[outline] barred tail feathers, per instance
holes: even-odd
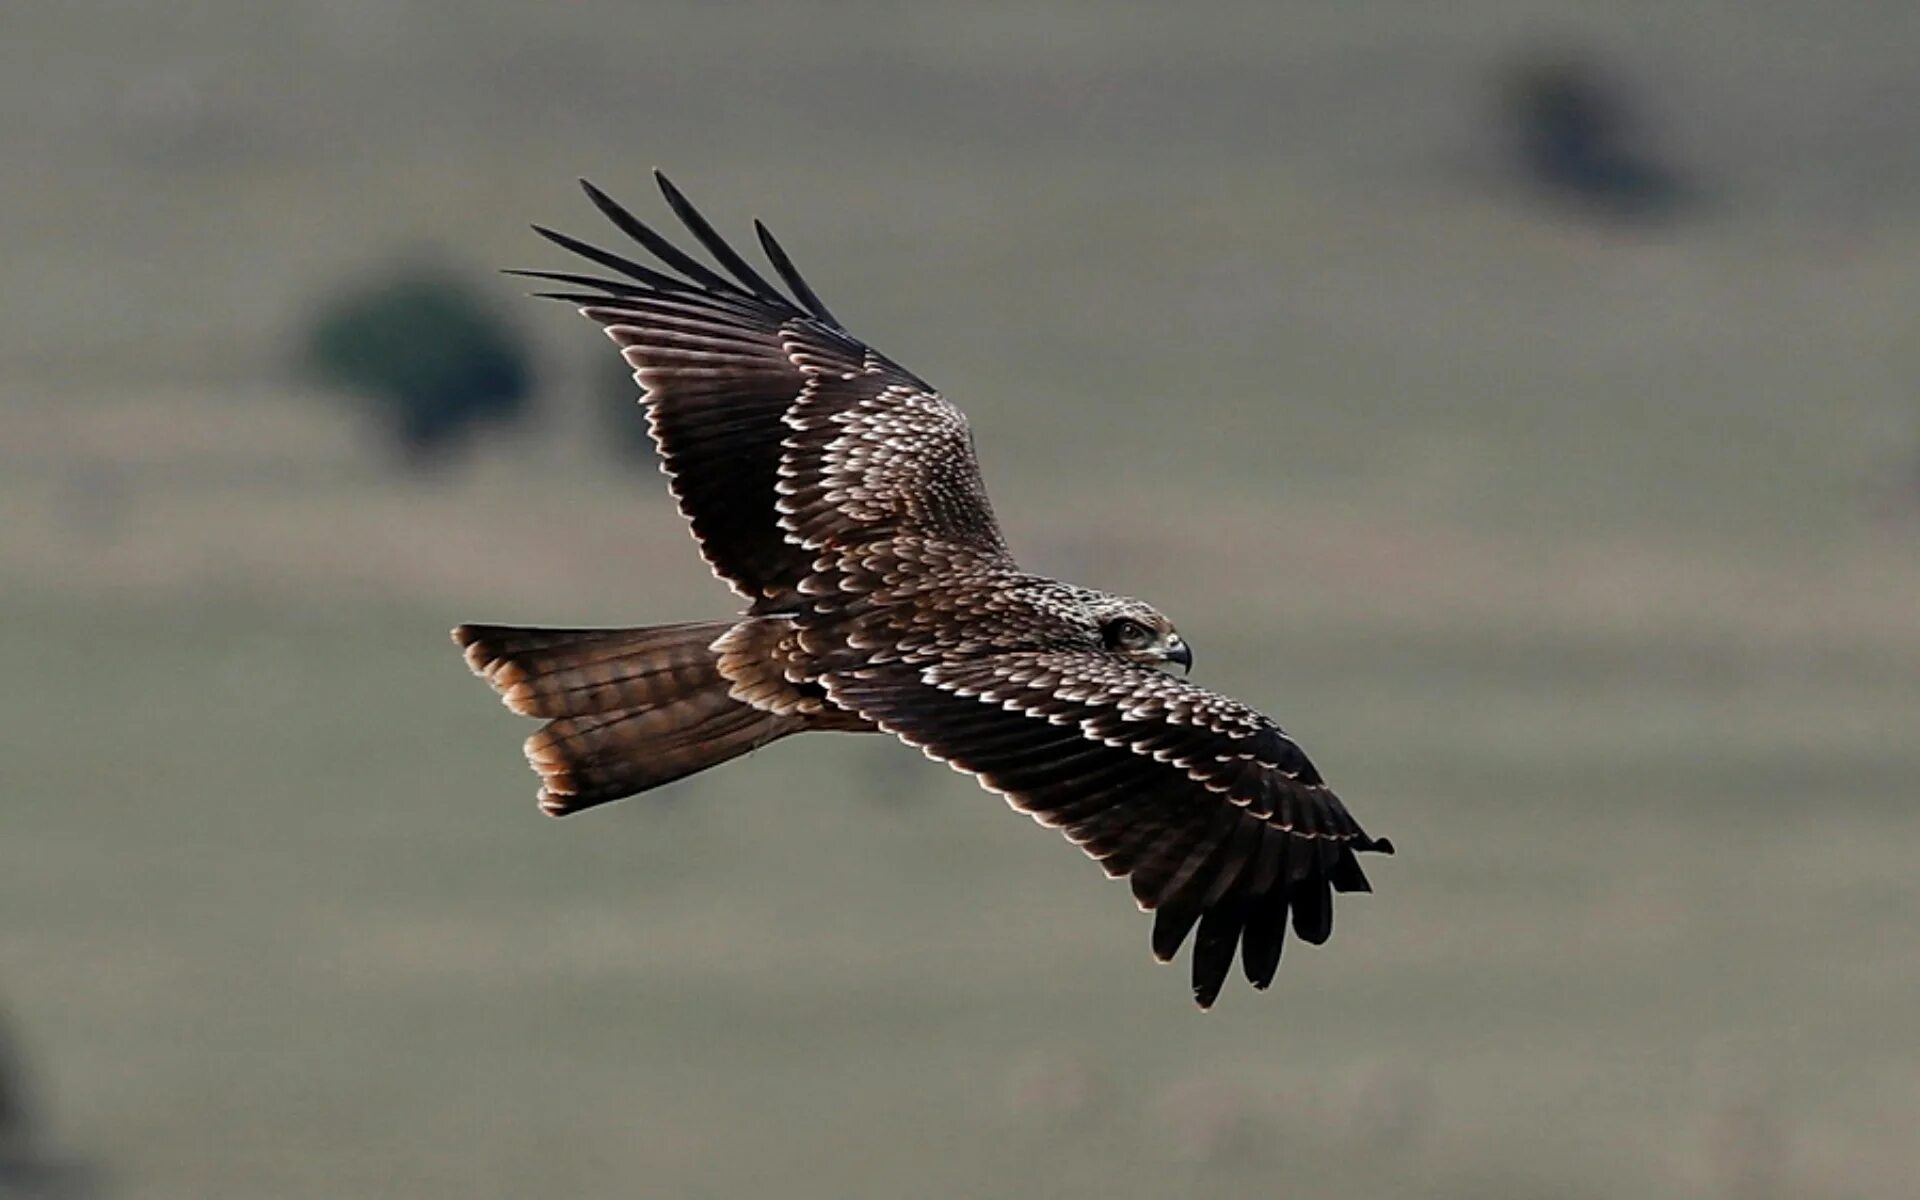
[[[623,629],[541,629],[465,624],[452,631],[474,672],[489,681],[512,711],[548,720],[525,744],[528,761],[541,778],[540,807],[550,815],[562,816],[649,790],[729,760],[804,727],[804,719],[758,710],[733,698],[712,647],[735,623],[715,622]]]

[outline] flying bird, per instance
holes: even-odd
[[[1393,850],[1364,832],[1298,745],[1262,713],[1171,674],[1192,667],[1193,652],[1168,619],[1146,603],[1021,571],[987,501],[965,416],[923,380],[854,337],[828,309],[763,224],[754,228],[784,292],[731,247],[664,176],[655,175],[669,207],[714,261],[704,264],[582,180],[593,205],[656,261],[647,264],[536,225],[536,232],[607,273],[515,271],[565,288],[539,294],[573,304],[605,330],[634,372],[664,474],[707,564],[745,603],[739,616],[712,622],[619,629],[554,629],[465,624],[452,631],[467,660],[514,712],[547,722],[525,743],[544,812],[560,817],[664,785],[799,732],[883,731],[962,772],[1082,848],[1154,915],[1152,951],[1169,962],[1193,932],[1192,992],[1203,1009],[1214,1002],[1238,955],[1248,980],[1263,990],[1276,974],[1287,930],[1316,945],[1331,935],[1334,893],[1371,890],[1357,854]]]

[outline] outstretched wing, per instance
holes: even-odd
[[[765,610],[791,606],[818,552],[907,534],[946,542],[976,556],[1004,561],[1006,553],[984,491],[964,416],[925,383],[846,333],[763,225],[755,224],[763,249],[791,295],[778,289],[735,252],[664,177],[656,175],[668,204],[725,274],[695,259],[583,181],[595,206],[658,261],[653,267],[536,226],[540,234],[613,273],[617,278],[553,272],[517,272],[577,289],[544,295],[579,304],[584,314],[602,324],[633,368],[672,491],[714,573]]]
[[[1254,987],[1266,988],[1278,967],[1288,923],[1301,939],[1318,945],[1331,935],[1333,892],[1370,891],[1356,852],[1392,853],[1390,842],[1368,838],[1296,744],[1266,717],[1240,704],[1160,672],[1087,652],[1031,651],[915,667],[899,663],[835,673],[824,680],[833,699],[965,773],[1046,825],[1060,828],[1113,877],[1128,877],[1140,907],[1157,912],[1151,945],[1157,958],[1170,961],[1197,923],[1191,982],[1200,1006],[1212,1005],[1238,953]]]

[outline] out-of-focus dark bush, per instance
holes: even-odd
[[[0,1022],[0,1197],[47,1200],[79,1200],[99,1194],[97,1173],[84,1164],[49,1153],[39,1115],[35,1110],[23,1057],[9,1037],[4,1024]]]
[[[1653,218],[1672,214],[1686,198],[1687,190],[1677,170],[1663,161],[1626,85],[1582,56],[1558,52],[1525,56],[1510,66],[1503,81],[1502,98],[1508,116],[1513,152],[1521,170],[1546,196],[1575,204],[1595,214],[1620,218]]]
[[[468,445],[483,428],[511,425],[528,411],[533,379],[531,354],[519,332],[493,313],[467,284],[438,268],[415,268],[392,277],[348,289],[323,305],[306,337],[307,365],[330,385],[370,400],[404,463],[417,469],[437,465]]]
[[[0,1172],[24,1155],[35,1134],[27,1100],[22,1068],[17,1059],[4,1025],[0,1023]]]

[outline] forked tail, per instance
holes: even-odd
[[[710,646],[733,626],[733,621],[621,629],[542,629],[463,624],[452,632],[474,671],[486,679],[514,712],[548,720],[524,745],[528,760],[541,777],[540,806],[549,815],[562,816],[651,789],[731,759],[804,727],[803,719],[765,712],[733,699]]]

